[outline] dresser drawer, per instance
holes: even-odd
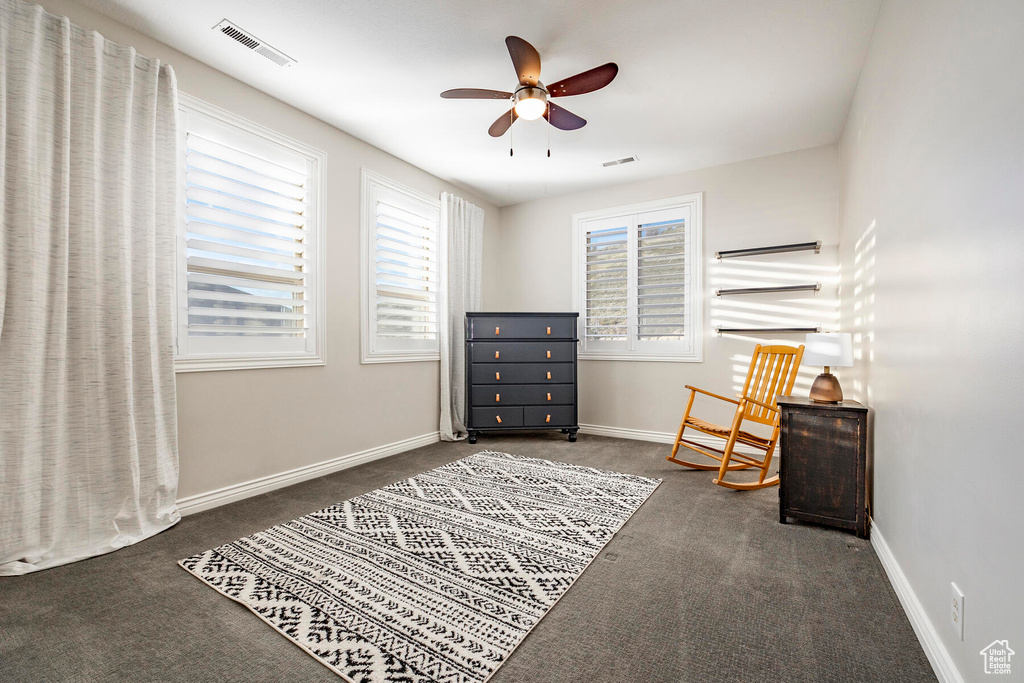
[[[499,385],[472,385],[471,403],[475,407],[511,405],[544,405],[573,404],[575,399],[575,384],[545,384],[543,385],[511,385],[503,387]]]
[[[574,406],[529,406],[524,408],[524,427],[575,426],[575,411]]]
[[[526,362],[572,362],[574,358],[573,354],[576,342],[570,341],[552,341],[548,342],[530,341],[528,342],[469,342],[469,349],[470,362],[476,363],[487,362],[517,363]]]
[[[528,339],[576,339],[576,317],[492,317],[469,317],[468,339],[477,340]]]
[[[571,363],[523,363],[511,364],[489,363],[473,363],[470,368],[472,384],[546,384],[573,383],[575,379],[575,365]]]
[[[472,408],[472,427],[477,428],[500,427],[519,427],[523,426],[523,417],[524,415],[522,407],[505,407],[501,408]]]

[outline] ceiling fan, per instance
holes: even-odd
[[[493,122],[488,131],[492,137],[501,137],[518,118],[533,120],[543,117],[553,126],[562,130],[575,130],[583,127],[588,121],[551,102],[549,98],[579,95],[595,91],[608,85],[615,77],[618,71],[617,65],[611,62],[561,80],[547,87],[540,80],[541,63],[538,51],[527,41],[516,36],[508,36],[505,41],[520,82],[514,92],[469,88],[452,89],[441,93],[441,98],[454,99],[486,99],[511,100],[512,109]]]

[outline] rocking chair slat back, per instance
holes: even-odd
[[[744,384],[743,395],[765,404],[774,405],[777,397],[784,394],[789,394],[794,386],[803,353],[803,347],[796,348],[782,345],[762,346],[758,345],[755,349],[753,358]],[[743,417],[763,424],[774,425],[778,414],[756,403],[749,402]]]

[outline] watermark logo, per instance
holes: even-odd
[[[1008,640],[995,640],[979,652],[984,658],[984,674],[996,674],[1009,675],[1011,672],[1011,659],[1015,652],[1009,647]]]

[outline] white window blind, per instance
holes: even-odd
[[[628,248],[628,226],[593,229],[586,233],[586,273],[585,278],[586,298],[585,337],[590,340],[625,340],[627,336],[629,263]]]
[[[574,288],[578,309],[585,321],[580,358],[635,360],[701,360],[701,310],[702,294],[700,245],[701,195],[688,196],[583,214],[574,215]]]
[[[637,226],[637,308],[637,336],[639,340],[671,340],[685,336],[686,289],[685,270],[686,240],[686,219],[681,217],[658,222],[643,223]]]
[[[315,176],[319,171],[318,159],[286,143],[242,127],[211,113],[183,107],[185,168],[183,255],[180,259],[178,360],[199,365],[200,369],[322,362],[319,349],[318,234]]]
[[[375,268],[375,311],[378,337],[392,339],[428,340],[437,339],[439,282],[439,260],[438,227],[436,221],[404,210],[383,200],[378,200],[376,209]]]
[[[365,283],[364,287],[363,362],[436,359],[438,355],[438,339],[441,298],[441,248],[438,200],[405,188],[368,171],[363,173]]]

